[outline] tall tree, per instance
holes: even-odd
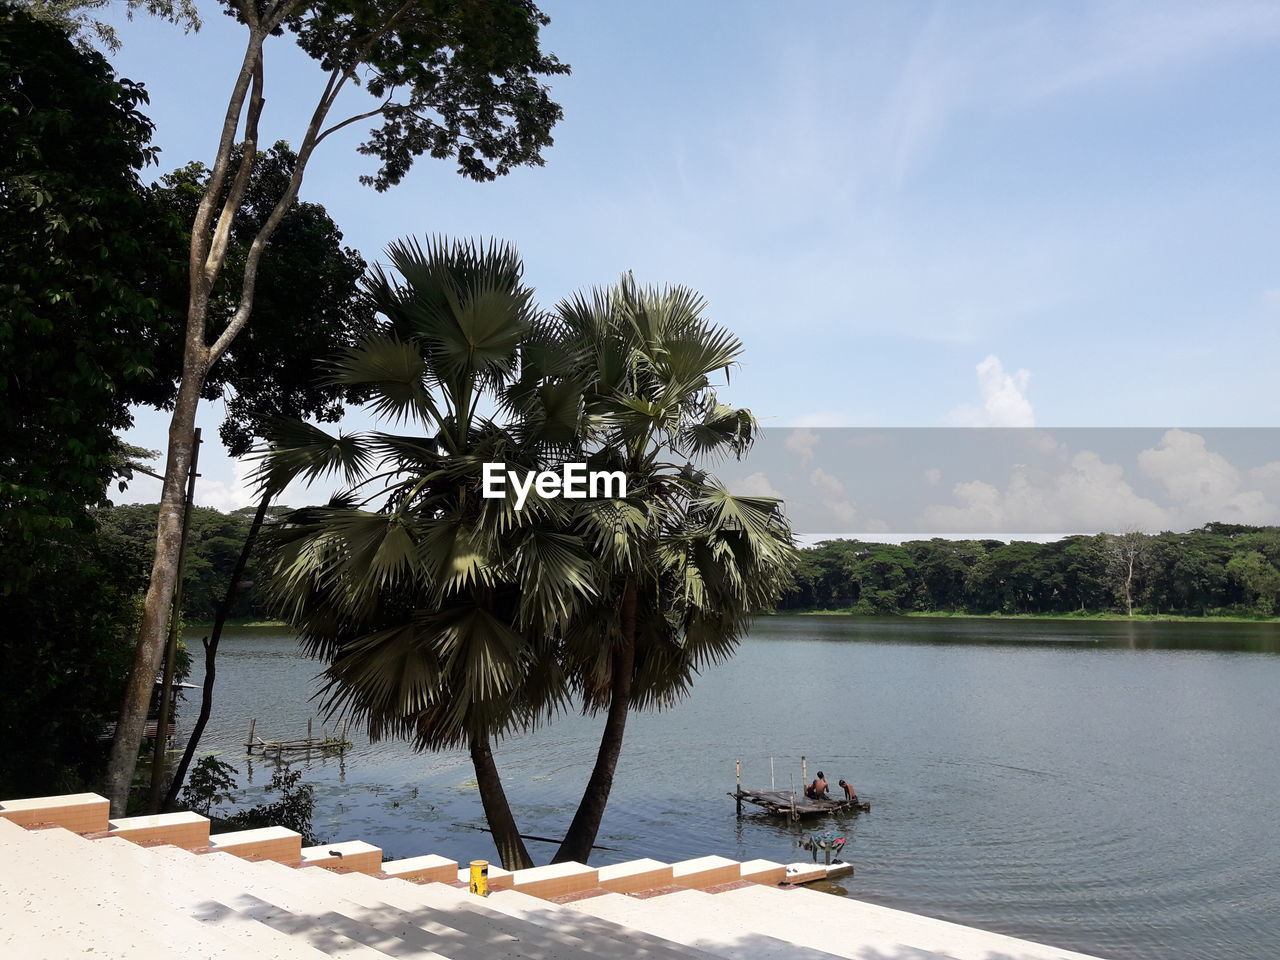
[[[556,314],[566,329],[565,354],[574,359],[573,381],[582,384],[585,421],[597,425],[584,439],[593,467],[623,471],[627,477],[628,496],[614,501],[584,501],[575,509],[575,526],[601,569],[606,588],[589,611],[570,620],[566,633],[566,669],[586,710],[606,714],[592,774],[554,861],[588,861],[607,805],[631,710],[668,702],[684,693],[699,669],[731,656],[754,611],[771,606],[790,575],[795,548],[778,500],[733,496],[694,462],[745,453],[759,431],[751,411],[719,402],[711,378],[736,364],[742,344],[726,330],[705,320],[703,300],[685,287],[641,288],[627,275],[616,287],[561,303]]]
[[[557,706],[562,695],[555,637],[575,608],[596,594],[591,562],[580,542],[563,532],[563,504],[534,497],[518,512],[509,501],[481,497],[481,464],[491,461],[538,470],[557,442],[577,428],[577,408],[544,401],[558,395],[543,379],[539,360],[552,354],[552,332],[534,306],[514,250],[499,246],[441,243],[396,245],[388,252],[401,280],[376,272],[372,287],[386,324],[345,356],[335,371],[339,382],[369,387],[373,410],[427,430],[426,435],[361,434],[332,437],[305,423],[279,424],[264,463],[264,481],[278,487],[294,477],[339,472],[354,486],[325,507],[297,511],[272,531],[272,592],[278,613],[298,629],[304,648],[327,663],[327,710],[347,712],[366,725],[370,737],[404,736],[420,749],[463,748],[470,750],[486,815],[505,868],[532,866],[507,801],[490,746],[492,737],[536,723]],[[493,406],[512,416],[498,423],[482,413]],[[515,413],[511,394],[519,392],[521,413]]]
[[[100,771],[104,751],[98,737],[117,706],[138,619],[133,593],[96,537],[93,508],[104,501],[111,480],[128,470],[129,452],[113,435],[131,422],[129,408],[153,363],[150,333],[163,321],[159,292],[165,261],[164,228],[139,173],[155,158],[143,87],[115,76],[101,55],[77,49],[63,32],[8,4],[0,7],[0,391],[0,619],[7,627],[0,631],[0,795],[34,795],[82,791]]]
[[[184,480],[190,464],[198,404],[211,370],[246,326],[252,313],[265,251],[296,198],[311,157],[322,142],[345,127],[368,120],[377,123],[359,150],[378,161],[377,171],[360,179],[382,191],[400,182],[420,154],[455,158],[463,176],[488,181],[521,164],[541,164],[541,151],[551,143],[550,130],[562,113],[539,78],[567,72],[567,67],[539,49],[539,31],[549,20],[530,0],[239,0],[227,3],[228,11],[246,28],[246,45],[223,116],[217,147],[192,225],[188,264],[189,292],[180,379],[171,418],[155,556],[136,653],[117,727],[105,788],[117,816],[125,810],[142,734],[150,688],[163,651],[167,616],[176,582]],[[293,169],[247,247],[234,310],[220,329],[212,323],[212,291],[227,262],[231,238],[259,156],[259,128],[265,97],[265,53],[268,39],[286,32],[322,67],[324,84],[298,143]],[[336,120],[331,115],[348,88],[360,85],[376,101],[367,109]]]
[[[1143,563],[1150,549],[1151,537],[1141,531],[1131,530],[1121,534],[1109,534],[1104,537],[1104,549],[1108,558],[1109,569],[1119,597],[1123,598],[1127,617],[1133,614],[1136,586],[1143,573]]]
[[[164,226],[138,173],[155,158],[151,124],[139,109],[147,100],[143,87],[115,76],[101,55],[78,51],[62,33],[13,7],[0,7],[0,246],[0,545],[0,589],[12,590],[28,578],[30,565],[13,554],[18,546],[89,524],[88,507],[101,502],[121,457],[115,432],[132,423],[129,407],[151,375],[155,329],[162,323],[160,299],[165,259]]]

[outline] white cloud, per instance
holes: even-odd
[[[1164,433],[1158,447],[1141,451],[1137,458],[1142,472],[1163,485],[1170,498],[1194,524],[1212,521],[1264,524],[1280,521],[1280,512],[1259,489],[1248,489],[1241,471],[1222,454],[1209,450],[1203,436],[1175,428]],[[1250,478],[1266,479],[1273,465],[1269,464],[1252,472]]]
[[[773,485],[763,472],[756,472],[735,483],[732,491],[735,495],[753,497],[769,497],[782,499],[782,495]]]
[[[1270,496],[1280,498],[1280,461],[1274,461],[1249,470],[1247,477],[1247,482],[1251,487],[1255,487]]]
[[[927,469],[922,474],[926,484],[930,486],[937,486],[942,480],[942,471],[936,467]]]
[[[801,428],[792,431],[788,434],[785,444],[787,451],[797,456],[802,464],[806,465],[812,461],[814,454],[814,450],[820,439],[816,433],[806,428]]]
[[[1221,454],[1209,449],[1203,436],[1183,430],[1168,430],[1157,446],[1137,453],[1140,474],[1158,482],[1165,495],[1156,500],[1137,492],[1120,464],[1104,461],[1096,452],[1085,450],[1070,454],[1062,446],[1048,452],[1061,455],[1061,465],[1036,468],[1014,464],[1004,485],[978,480],[956,483],[951,489],[951,502],[927,507],[916,520],[920,528],[960,533],[1061,531],[1092,532],[1137,529],[1152,532],[1193,528],[1215,521],[1263,525],[1280,522],[1280,509],[1272,497],[1280,497],[1280,462],[1266,464],[1244,473]]]
[[[250,477],[253,467],[245,460],[230,460],[232,475],[231,479],[221,480],[203,476],[197,480],[195,490],[195,501],[197,505],[211,507],[227,512],[258,503]]]
[[[819,467],[810,474],[810,482],[827,496],[836,497],[844,496],[844,486],[838,478]]]
[[[1072,457],[1066,470],[1056,474],[1046,474],[1015,464],[1004,488],[979,480],[958,483],[951,488],[953,503],[928,507],[917,520],[919,528],[960,533],[1062,531],[1092,532],[1137,528],[1154,532],[1169,526],[1170,513],[1156,503],[1137,494],[1124,477],[1123,466],[1104,462],[1095,452],[1081,451]]]
[[[857,510],[851,502],[845,498],[845,489],[843,484],[838,478],[819,467],[810,474],[810,484],[820,491],[823,505],[840,524],[852,524],[857,516]]]
[[[972,427],[1034,427],[1034,412],[1026,394],[1031,376],[1029,370],[1021,369],[1013,373],[1006,372],[1000,358],[992,353],[975,366],[980,402],[978,406],[967,404],[954,408],[948,418],[952,425]]]

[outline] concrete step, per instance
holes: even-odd
[[[319,950],[255,921],[252,915],[213,895],[211,888],[189,866],[207,859],[224,862],[238,871],[253,871],[258,865],[223,853],[200,857],[170,846],[144,848],[117,837],[91,841],[62,830],[33,831],[36,847],[47,859],[36,869],[59,879],[69,889],[82,888],[87,882],[85,876],[113,879],[105,888],[109,894],[118,889],[144,897],[156,916],[168,914],[199,920],[242,946],[244,955],[303,959],[331,954],[332,950]],[[343,955],[354,960],[385,960],[384,955],[351,941]],[[50,869],[48,860],[77,865],[74,871]]]
[[[172,813],[112,819],[108,821],[109,834],[136,842],[158,841],[186,848],[204,847],[210,842],[210,823],[207,818],[191,812]]]
[[[75,832],[105,831],[108,827],[109,802],[97,794],[85,793],[70,795],[0,801],[0,819],[5,819],[22,826],[38,823],[53,823]]]
[[[931,955],[943,955],[961,960],[989,960],[993,955],[1017,960],[1098,960],[1083,954],[860,901],[809,890],[775,890],[754,886],[717,895],[717,904],[729,916],[753,923],[754,927],[840,954],[841,930],[857,930],[860,940],[902,944]]]
[[[487,901],[448,885],[416,884],[394,879],[378,879],[357,873],[339,875],[305,867],[297,869],[262,861],[251,865],[254,876],[247,880],[239,870],[236,878],[247,894],[296,916],[305,902],[314,910],[327,910],[405,941],[412,947],[428,947],[454,960],[487,960],[492,957],[554,957],[558,960],[594,960],[623,954],[657,960],[675,960],[689,955],[653,938],[607,939],[597,936],[597,926],[580,933],[574,928],[584,926],[576,915],[562,912],[541,922],[486,909]],[[391,955],[404,956],[385,939],[377,940],[326,915],[325,924]],[[181,865],[182,851],[157,849],[153,852]],[[254,915],[282,929],[289,929],[285,919],[262,913]],[[222,860],[215,855],[196,858],[206,872],[214,869],[205,862]],[[244,908],[243,900],[232,900],[234,906]]]
[[[340,868],[370,874],[378,874],[382,868],[382,852],[380,848],[362,841],[356,840],[302,848],[300,859],[303,864],[319,866],[331,869]]]
[[[278,826],[214,834],[209,837],[209,847],[245,858],[268,859],[284,862],[297,862],[301,857],[301,836],[295,832]]]
[[[290,950],[291,944],[273,943],[247,932],[238,935],[175,910],[164,909],[163,884],[158,882],[152,865],[95,849],[95,844],[61,829],[32,831],[33,842],[7,842],[0,864],[0,955],[25,958],[87,956],[131,958],[170,957],[195,960],[281,957],[302,960],[323,956],[315,951],[304,954]],[[103,841],[145,856],[146,851],[122,839]]]
[[[456,880],[459,867],[457,862],[437,855],[424,855],[382,863],[382,871],[385,875],[412,881],[450,882]]]
[[[650,933],[727,960],[834,960],[831,954],[761,933],[743,924],[720,924],[711,920],[712,906],[723,894],[709,894],[699,890],[686,890],[661,896],[643,899],[613,894],[571,902],[566,907]],[[926,960],[910,955],[887,953],[882,956],[896,960]],[[878,955],[866,954],[869,959]]]
[[[677,885],[695,889],[699,889],[735,881],[741,878],[741,866],[739,862],[720,856],[705,856],[678,862],[672,865],[672,882]]]
[[[615,957],[621,955],[658,960],[680,960],[691,955],[675,944],[609,924],[595,922],[540,899],[515,891],[502,891],[482,898],[451,886],[436,884],[417,884],[345,874],[331,888],[344,888],[348,896],[361,896],[387,903],[416,917],[427,911],[433,915],[446,917],[449,925],[478,939],[499,932],[520,938],[522,945],[558,956],[568,956],[570,949],[585,957]]]
[[[597,870],[579,862],[563,862],[518,870],[513,873],[511,889],[531,895],[548,899],[598,887],[598,875]]]
[[[288,933],[323,951],[334,936],[389,956],[431,960],[479,957],[480,944],[466,942],[467,938],[444,923],[412,923],[384,902],[353,897],[354,888],[340,882],[348,878],[363,877],[371,882],[379,882],[358,873],[339,875],[326,870],[307,867],[295,869],[268,862],[247,864],[215,854],[198,856],[171,849],[156,849],[149,852],[165,861],[165,867],[176,880],[185,877],[196,885],[191,889],[205,892],[275,929]],[[519,953],[496,954],[517,957]]]
[[[639,859],[601,867],[598,871],[598,880],[600,886],[612,892],[625,894],[673,884],[672,867],[668,864],[652,859]]]

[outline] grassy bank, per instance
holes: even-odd
[[[779,616],[854,616],[994,620],[1157,622],[1202,623],[1280,623],[1280,618],[1273,617],[1208,614],[1199,616],[1170,614],[1150,614],[1136,613],[1131,617],[1121,613],[1105,612],[1026,614],[976,613],[949,611],[912,611],[893,614],[863,614],[851,609],[839,610],[809,610],[775,611],[768,615]]]
[[[245,617],[247,618],[229,618],[225,623],[225,627],[280,627],[287,626],[286,622],[275,620],[267,620]],[[212,629],[213,621],[193,621],[185,623],[186,629]]]

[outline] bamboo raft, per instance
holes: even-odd
[[[256,718],[250,721],[245,747],[250,756],[256,750],[263,755],[274,755],[278,757],[288,753],[309,752],[314,750],[329,753],[343,754],[354,745],[347,737],[348,724],[344,724],[336,736],[330,736],[327,728],[323,728],[323,735],[319,738],[312,737],[312,721],[308,720],[307,737],[290,740],[268,740],[255,736]]]
[[[798,818],[804,816],[828,815],[847,812],[868,811],[871,805],[869,801],[838,799],[824,799],[814,800],[792,791],[766,791],[746,790],[740,789],[727,794],[735,799],[740,806],[743,801],[759,806],[770,813]]]

